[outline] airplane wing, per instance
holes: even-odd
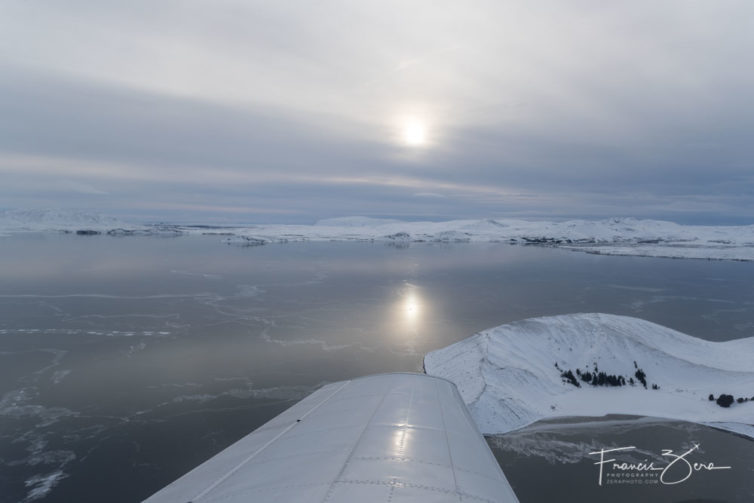
[[[330,384],[321,388],[237,442],[147,499],[144,503],[339,502],[357,503],[442,502],[519,503],[517,498],[484,439],[477,429],[453,383],[443,379],[422,374],[397,373],[369,376]]]

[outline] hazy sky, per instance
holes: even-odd
[[[137,0],[119,1],[0,0],[0,207],[92,209],[142,220],[281,222],[310,222],[331,216],[360,215],[420,219],[515,216],[552,218],[633,216],[705,223],[754,223],[754,1],[664,1],[361,1]]]

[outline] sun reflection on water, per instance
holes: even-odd
[[[405,283],[398,293],[398,297],[394,305],[393,318],[393,325],[396,330],[405,336],[416,336],[424,325],[425,321],[427,307],[420,288],[415,285],[409,283]]]
[[[421,302],[418,296],[415,291],[409,291],[405,296],[403,300],[403,308],[405,317],[407,321],[412,322],[416,321],[421,315]]]

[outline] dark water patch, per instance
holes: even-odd
[[[638,501],[653,503],[695,501],[754,502],[754,442],[738,435],[693,423],[621,416],[608,416],[604,418],[543,421],[512,433],[487,437],[488,442],[521,502],[561,501],[630,503]]]

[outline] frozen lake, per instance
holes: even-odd
[[[601,256],[547,248],[474,243],[468,244],[299,243],[244,247],[224,245],[219,236],[155,237],[78,236],[49,233],[0,237],[0,501],[134,501],[144,498],[291,405],[323,383],[386,371],[421,371],[423,355],[489,327],[529,317],[579,312],[602,312],[640,317],[701,338],[720,341],[754,335],[754,263]],[[686,427],[681,423],[642,424],[621,429],[592,423],[589,428],[524,432],[543,446],[559,435],[579,435],[568,442],[593,446],[652,439],[643,449],[678,448],[698,440],[719,465],[732,465],[732,470],[697,475],[721,501],[750,501],[753,441],[700,426]],[[540,497],[532,484],[545,468],[553,484],[584,480],[583,501],[604,501],[605,493],[594,492],[594,458],[572,463],[553,462],[542,449],[521,450],[515,432],[497,442],[496,452],[514,488],[524,488],[520,499]],[[661,493],[670,500],[686,498],[689,486],[685,481]],[[630,498],[654,497],[656,487],[631,486]]]

